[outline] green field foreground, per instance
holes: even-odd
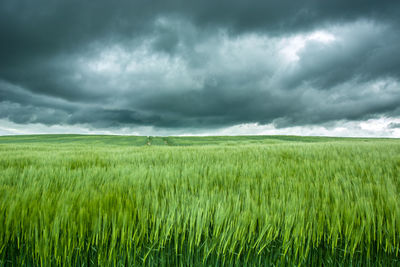
[[[0,137],[0,266],[298,266],[400,266],[400,139],[375,139],[278,136],[211,137],[164,137],[43,135],[39,136],[26,136]]]

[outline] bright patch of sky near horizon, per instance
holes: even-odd
[[[215,130],[208,130],[188,131],[184,129],[178,130],[162,130],[147,126],[131,128],[105,129],[95,129],[87,125],[76,125],[72,126],[64,125],[59,125],[49,126],[41,124],[36,124],[28,125],[28,127],[10,122],[6,120],[0,120],[0,135],[48,134],[56,134],[60,133],[73,134],[130,135],[155,136],[167,136],[171,135],[180,136],[202,136],[225,135],[289,135],[312,136],[356,137],[375,137],[400,138],[400,118],[382,118],[376,119],[371,119],[366,121],[338,122],[332,125],[318,126],[301,126],[289,127],[277,129],[271,124],[266,125],[250,124],[242,124]]]

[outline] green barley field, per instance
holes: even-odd
[[[145,137],[123,136],[45,135],[0,137],[0,266],[400,266],[400,139],[331,138],[283,136],[199,137]]]

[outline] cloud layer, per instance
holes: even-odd
[[[153,1],[149,3],[138,1],[118,1],[118,4],[107,1],[18,1],[5,0],[0,2],[0,118],[16,124],[73,125],[87,125],[93,128],[154,127],[161,129],[213,129],[245,124],[272,125],[276,128],[326,124],[341,121],[362,121],[381,117],[392,118],[400,116],[400,1],[336,1],[329,3],[318,1],[305,1],[299,2],[277,1]],[[398,128],[394,121],[391,128]]]

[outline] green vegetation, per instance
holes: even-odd
[[[400,266],[400,141],[395,139],[357,139],[281,136],[213,137],[155,137],[44,135],[38,136],[0,137],[0,266],[208,266],[291,266],[295,265],[314,266]]]

